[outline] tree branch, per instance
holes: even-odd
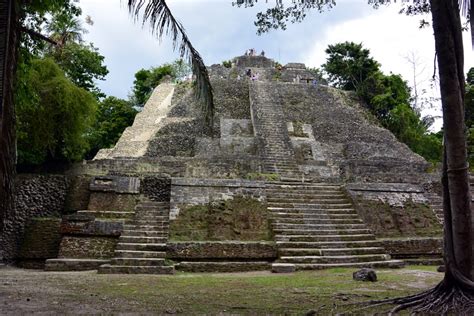
[[[59,44],[59,43],[48,37],[40,33],[33,30],[27,28],[23,26],[21,26],[20,29],[20,31],[29,35],[32,37],[40,40],[45,41],[53,45],[58,46]]]

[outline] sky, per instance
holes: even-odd
[[[361,43],[370,50],[372,55],[381,65],[384,72],[400,74],[413,86],[413,67],[406,57],[416,60],[417,84],[420,90],[427,89],[427,96],[438,96],[437,88],[431,89],[430,80],[434,67],[434,40],[431,27],[418,29],[420,17],[408,17],[398,13],[400,6],[395,4],[377,9],[372,8],[365,0],[338,0],[336,6],[329,11],[321,13],[311,12],[302,23],[289,25],[287,31],[273,30],[269,33],[258,36],[254,24],[256,13],[266,9],[272,2],[259,1],[254,8],[238,8],[232,5],[232,0],[168,0],[167,2],[176,18],[183,24],[193,44],[197,48],[207,65],[218,63],[243,54],[247,48],[254,48],[258,51],[265,50],[266,56],[284,64],[291,62],[304,62],[307,66],[318,67],[326,61],[325,50],[329,44],[347,41]],[[108,95],[125,98],[130,94],[135,71],[173,61],[179,57],[168,38],[163,38],[161,42],[151,33],[149,27],[133,19],[128,12],[125,0],[79,0],[84,16],[90,16],[94,22],[93,26],[86,25],[89,32],[84,39],[93,43],[105,57],[105,63],[110,71],[105,81],[99,82],[99,87]],[[465,34],[465,68],[474,67],[474,54],[471,50],[469,33]],[[424,109],[422,114],[439,115],[440,111],[438,106]],[[435,130],[440,128],[440,120],[434,126]]]

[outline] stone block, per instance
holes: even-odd
[[[62,234],[68,235],[99,236],[105,236],[116,237],[120,236],[123,230],[123,223],[119,222],[105,221],[98,220],[86,221],[82,221],[62,220],[60,229]]]
[[[250,259],[265,259],[272,260],[277,258],[277,249],[275,243],[271,242],[244,242],[228,241],[222,242],[208,241],[206,242],[174,242],[168,243],[167,257],[171,259],[185,260],[206,259]]]
[[[273,263],[271,266],[271,271],[274,273],[293,273],[296,271],[296,267],[294,264],[280,263]]]
[[[59,258],[66,259],[108,259],[114,257],[114,252],[119,238],[113,237],[101,237],[79,236],[64,236],[61,241],[59,254]]]
[[[81,271],[96,270],[102,265],[106,264],[110,262],[109,260],[87,259],[50,259],[46,261],[45,268],[46,271]]]
[[[43,260],[50,258],[56,258],[58,254],[60,241],[61,241],[60,226],[61,219],[57,218],[36,218],[28,221],[27,225],[25,227],[25,232],[21,244],[19,254],[20,260],[38,259]]]
[[[140,182],[139,178],[133,177],[109,176],[96,176],[91,179],[89,190],[95,192],[110,192],[121,193],[138,194],[140,191]]]
[[[103,192],[92,192],[89,201],[88,210],[95,211],[118,212],[133,212],[138,200],[138,195],[132,194],[122,194]]]

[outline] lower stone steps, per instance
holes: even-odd
[[[181,271],[190,272],[240,272],[255,271],[270,270],[272,265],[268,262],[263,261],[261,262],[236,262],[232,261],[228,262],[212,261],[200,261],[198,262],[181,262],[175,266],[177,270]]]
[[[360,234],[358,235],[276,235],[275,238],[276,241],[300,242],[313,242],[334,241],[364,241],[375,240],[375,236],[371,234]]]
[[[290,263],[313,264],[328,264],[349,263],[353,263],[368,262],[389,260],[391,256],[384,254],[367,254],[365,255],[353,255],[331,256],[283,256],[277,261],[283,263]]]
[[[166,237],[151,237],[135,236],[131,236],[124,235],[120,236],[120,242],[127,243],[144,243],[151,244],[162,243],[166,243],[166,242],[168,238]]]
[[[110,263],[114,265],[118,265],[120,266],[124,265],[135,266],[160,266],[165,264],[165,259],[163,258],[158,258],[154,257],[156,258],[113,258]]]
[[[77,214],[84,215],[89,215],[99,219],[128,219],[126,220],[133,218],[133,217],[135,213],[133,212],[112,211],[103,211],[85,210],[81,210],[77,212]]]
[[[365,228],[359,229],[336,230],[325,230],[303,229],[282,229],[274,228],[273,230],[278,236],[285,235],[322,235],[333,235],[331,236],[340,235],[348,235],[367,234],[371,234],[370,230]]]
[[[373,240],[367,241],[337,241],[315,242],[297,242],[277,241],[276,243],[279,248],[313,248],[324,249],[345,248],[355,248],[364,247],[362,248],[371,247],[381,247],[382,245],[381,241]]]
[[[80,271],[97,270],[101,265],[108,264],[111,260],[91,259],[72,259],[61,258],[57,259],[50,259],[46,260],[45,267],[45,271]]]
[[[387,260],[383,261],[364,262],[352,263],[340,263],[318,264],[295,264],[296,270],[317,270],[333,268],[344,268],[348,267],[361,268],[365,267],[368,268],[401,268],[405,266],[404,261],[398,260]]]
[[[116,250],[125,250],[146,251],[165,251],[167,247],[165,243],[158,243],[154,244],[150,243],[121,243],[119,242],[116,247]]]
[[[123,230],[123,236],[127,236],[146,237],[167,237],[168,233],[163,231],[149,230]]]
[[[359,248],[344,248],[328,249],[306,248],[285,248],[279,249],[278,253],[282,256],[329,256],[352,255],[377,254],[383,253],[385,248],[379,247],[361,247]]]
[[[115,255],[116,257],[125,258],[165,258],[166,256],[166,252],[164,251],[146,251],[126,250],[117,250],[115,251]]]
[[[98,271],[99,274],[174,274],[175,270],[173,266],[127,266],[113,265],[107,264],[101,266]]]

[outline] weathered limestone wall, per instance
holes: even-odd
[[[351,181],[388,182],[407,182],[420,183],[425,180],[421,175],[428,165],[424,159],[410,150],[407,146],[401,143],[387,130],[378,126],[373,116],[363,109],[355,99],[351,99],[351,95],[335,89],[320,85],[316,87],[307,84],[273,83],[271,88],[274,94],[279,95],[288,121],[311,124],[315,140],[321,144],[325,150],[324,154],[330,160],[339,165],[344,180]]]
[[[15,180],[15,204],[12,214],[6,218],[4,226],[4,232],[0,239],[0,258],[8,261],[17,258],[19,246],[23,236],[25,225],[29,219],[39,217],[59,217],[63,212],[65,208],[67,191],[69,186],[67,178],[62,175],[47,175],[19,174]]]
[[[441,236],[442,228],[432,209],[428,204],[429,202],[425,195],[424,189],[418,185],[398,183],[349,183],[346,188],[354,203],[355,208],[364,221],[378,238],[425,236]]]
[[[25,226],[24,233],[21,243],[17,262],[20,267],[29,268],[43,269],[45,260],[58,257],[59,247],[61,239],[60,228],[61,218],[34,218],[29,220]]]
[[[412,258],[425,257],[440,258],[443,253],[443,241],[442,237],[430,237],[422,238],[410,237],[412,238],[394,239],[385,239],[381,240],[383,246],[390,255],[394,258]]]
[[[149,141],[153,136],[161,127],[161,120],[166,117],[169,111],[174,90],[174,85],[170,83],[162,83],[154,90],[152,95],[145,105],[142,111],[136,115],[133,125],[125,130],[114,148],[108,149],[103,149],[99,151],[94,159],[101,159],[125,157],[140,157],[144,155],[148,147]]]
[[[277,249],[275,243],[271,242],[249,242],[227,241],[223,242],[211,241],[207,241],[203,242],[172,242],[168,244],[167,258],[178,260],[196,260],[201,259],[210,260],[214,259],[237,260],[247,260],[251,259],[268,260],[273,260],[277,258]]]
[[[265,190],[265,186],[264,182],[238,179],[204,179],[182,178],[173,178],[171,185],[170,216],[172,220],[178,216],[181,209],[193,205],[200,205],[207,204],[214,201],[227,200],[232,199],[237,196],[250,197],[262,202],[266,201]]]

